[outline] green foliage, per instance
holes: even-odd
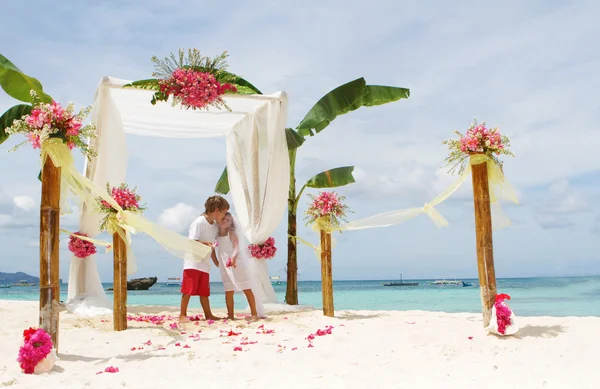
[[[41,83],[36,79],[25,74],[4,56],[0,54],[0,85],[5,92],[10,96],[18,100],[25,102],[32,102],[32,97],[30,93],[33,89],[35,91],[44,103],[52,103],[52,98],[44,92]]]
[[[298,133],[302,136],[313,136],[321,131],[329,125],[336,117],[355,110],[364,106],[369,107],[389,103],[404,98],[408,98],[410,94],[409,90],[404,88],[384,86],[366,85],[364,78],[359,78],[334,89],[321,98],[311,109],[305,116],[297,127]]]
[[[6,134],[5,129],[13,125],[14,120],[19,120],[25,115],[31,114],[32,105],[20,104],[14,106],[6,111],[0,118],[0,145],[8,138],[8,134]]]
[[[306,187],[322,189],[323,188],[332,188],[344,186],[355,182],[353,175],[354,166],[347,166],[345,167],[339,167],[322,172],[309,179],[305,185]]]

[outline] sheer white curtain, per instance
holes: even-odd
[[[153,91],[123,88],[129,81],[104,76],[96,92],[92,120],[99,130],[95,145],[99,156],[86,165],[86,176],[102,187],[108,182],[113,186],[125,181],[127,158],[125,133],[150,136],[177,138],[203,138],[226,137],[227,147],[227,166],[233,204],[237,211],[244,234],[251,243],[263,243],[276,228],[287,206],[287,189],[289,185],[289,157],[285,134],[285,125],[287,118],[287,95],[283,92],[267,95],[227,95],[225,100],[231,112],[212,108],[207,111],[195,111],[172,107],[170,103],[160,102],[153,106],[150,102]],[[102,287],[94,257],[81,260],[74,258],[71,262],[67,307],[74,312],[91,315],[107,307],[108,300]],[[92,207],[82,209],[80,217],[81,231],[93,237],[97,235],[100,217]],[[256,267],[264,302],[275,302],[276,298],[269,279],[266,261],[260,261]],[[137,265],[131,261],[128,265],[128,274],[134,274]]]

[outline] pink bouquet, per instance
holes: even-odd
[[[107,191],[120,207],[125,211],[129,211],[140,214],[146,209],[144,206],[140,205],[141,197],[135,192],[137,188],[130,189],[124,182],[118,187],[111,187],[107,183]],[[111,206],[108,202],[100,197],[96,198],[100,208],[100,212],[106,214],[105,218],[104,218],[100,228],[101,231],[106,231],[108,221],[110,217],[116,215],[117,210]]]
[[[50,335],[40,328],[29,328],[23,332],[24,344],[20,348],[17,360],[19,363],[22,370],[27,374],[33,374],[37,366],[48,357],[52,350],[53,344]]]
[[[307,195],[311,198],[311,203],[305,213],[306,215],[305,219],[308,219],[307,224],[311,224],[322,218],[324,218],[334,227],[341,225],[341,221],[346,221],[346,213],[350,211],[349,207],[342,202],[345,200],[345,196],[340,196],[335,192],[322,192],[315,196],[311,194]]]
[[[41,102],[36,93],[32,91],[33,102],[32,110],[28,115],[24,115],[20,120],[15,120],[10,127],[5,129],[6,134],[12,134],[21,133],[25,135],[34,149],[39,149],[45,141],[51,138],[58,138],[63,140],[71,150],[76,147],[81,149],[83,154],[90,158],[98,155],[87,145],[87,139],[96,137],[95,126],[90,124],[83,127],[83,121],[91,111],[91,107],[84,108],[77,114],[73,114],[74,106],[71,102],[65,109],[58,103],[54,101],[50,104]],[[11,149],[12,152],[28,141],[26,141]]]
[[[221,96],[229,92],[233,93],[237,92],[237,88],[233,85],[228,83],[221,84],[213,74],[189,68],[177,68],[168,79],[159,80],[160,93],[164,94],[164,98],[167,99],[172,95],[174,104],[178,103],[187,108],[198,109],[208,109],[209,106],[224,106],[225,104]]]
[[[265,242],[265,243],[261,245],[257,244],[249,244],[248,248],[252,257],[259,259],[270,259],[274,257],[278,249],[275,246],[275,240],[273,237],[269,237]]]
[[[512,324],[511,316],[512,312],[508,306],[504,302],[504,300],[510,300],[510,296],[506,294],[498,294],[496,298],[494,306],[496,309],[496,314],[498,329],[498,333],[504,335],[506,332],[506,328]]]
[[[87,235],[81,232],[77,232],[70,236],[68,246],[69,250],[78,258],[83,259],[97,253],[95,245],[93,243],[75,236],[76,235],[87,237]]]
[[[459,136],[459,139],[451,139],[441,142],[449,146],[450,154],[446,159],[447,164],[452,166],[451,170],[452,172],[459,166],[459,173],[463,172],[466,166],[466,162],[471,154],[480,153],[485,154],[501,167],[503,163],[496,157],[502,154],[511,156],[515,155],[509,150],[510,144],[509,137],[501,135],[499,127],[487,128],[485,122],[479,124],[475,119],[467,131],[464,135],[457,131],[454,132]]]

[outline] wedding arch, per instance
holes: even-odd
[[[231,111],[210,107],[206,110],[186,110],[165,102],[154,105],[150,103],[154,91],[126,87],[131,81],[108,77],[102,77],[95,94],[92,121],[97,127],[97,137],[92,144],[98,155],[86,163],[84,175],[102,188],[108,183],[115,185],[125,181],[128,160],[125,134],[173,138],[209,138],[224,137],[226,141],[226,160],[232,201],[244,234],[251,244],[263,243],[273,232],[279,223],[287,205],[290,166],[285,130],[288,103],[286,92],[279,92],[269,95],[226,94],[223,98]],[[108,313],[112,306],[103,289],[94,255],[83,259],[72,256],[69,275],[67,308],[74,313],[89,316]],[[80,231],[91,237],[98,236],[101,216],[94,208],[83,205],[79,217]],[[257,261],[262,301],[272,303],[277,302],[269,277],[266,260]],[[127,265],[127,275],[135,273],[138,267],[132,259]]]

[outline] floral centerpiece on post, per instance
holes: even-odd
[[[472,124],[464,135],[457,131],[454,132],[459,136],[459,139],[449,139],[441,142],[449,146],[450,153],[446,160],[447,164],[452,166],[450,170],[453,174],[458,167],[460,175],[465,170],[468,158],[473,154],[484,154],[489,157],[492,161],[502,168],[503,162],[497,157],[500,155],[508,155],[514,157],[514,153],[510,150],[510,141],[508,137],[501,134],[498,127],[488,128],[485,122],[479,123],[475,118]]]
[[[20,348],[17,360],[21,368],[25,374],[41,373],[49,371],[53,368],[56,356],[53,350],[53,344],[50,336],[43,328],[29,328],[23,332],[24,343]]]
[[[177,55],[173,54],[161,61],[156,55],[151,58],[155,69],[152,75],[155,79],[142,80],[126,85],[126,87],[131,87],[156,90],[150,102],[154,105],[159,101],[167,101],[172,96],[173,107],[178,104],[187,109],[207,109],[211,107],[222,108],[230,110],[223,98],[224,94],[238,93],[249,94],[261,92],[247,81],[227,71],[228,66],[226,62],[228,55],[226,50],[214,58],[203,56],[198,49],[190,49],[186,52],[182,47]]]
[[[273,237],[269,237],[263,244],[251,244],[248,246],[251,256],[257,259],[270,259],[274,257],[277,251],[275,244],[275,240]]]
[[[330,192],[322,192],[315,196],[311,194],[308,194],[311,200],[309,207],[305,213],[305,218],[307,221],[307,225],[318,223],[321,228],[331,230],[340,226],[342,222],[346,222],[347,212],[351,212],[349,206],[344,204],[345,196],[339,196],[336,192],[332,191]]]
[[[31,112],[20,119],[14,120],[11,126],[5,129],[6,134],[15,134],[20,133],[26,136],[27,140],[9,150],[14,151],[29,141],[34,149],[40,149],[43,143],[49,139],[54,138],[59,138],[71,149],[76,147],[81,149],[82,153],[89,158],[97,156],[97,153],[89,147],[87,140],[96,137],[96,129],[94,125],[90,124],[84,126],[83,122],[91,110],[91,106],[82,109],[78,114],[74,114],[74,105],[71,103],[65,108],[55,101],[51,103],[43,103],[38,96],[35,91],[31,90],[32,104]]]
[[[107,191],[108,193],[124,211],[130,211],[134,213],[140,214],[147,208],[140,204],[141,198],[136,192],[137,187],[132,189],[130,189],[124,182],[120,186],[111,188],[109,184],[107,184]],[[111,223],[111,219],[117,219],[118,210],[101,197],[97,197],[97,201],[100,208],[100,212],[105,214],[105,216],[101,223],[100,230],[105,231],[109,230],[109,224]]]

